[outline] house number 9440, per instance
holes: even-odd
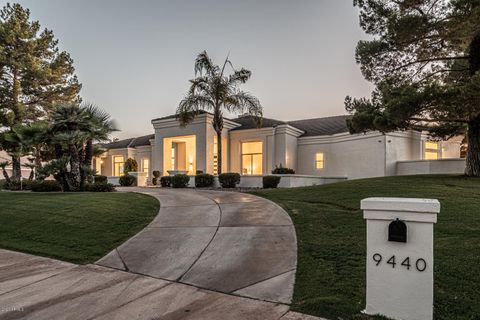
[[[420,272],[421,272],[425,271],[427,267],[427,263],[426,262],[423,258],[420,258],[415,261],[411,261],[410,257],[407,257],[402,260],[403,259],[397,259],[396,255],[392,255],[387,261],[386,259],[386,264],[390,264],[392,268],[396,268],[398,264],[398,266],[406,268],[408,270],[410,270],[410,268],[415,268]],[[372,257],[373,261],[377,264],[375,265],[378,266],[382,263],[383,259],[382,255],[378,253],[375,253]]]

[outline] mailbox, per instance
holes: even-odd
[[[388,241],[399,242],[407,243],[407,227],[405,223],[397,218],[397,219],[393,221],[389,224],[388,233]]]

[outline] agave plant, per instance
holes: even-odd
[[[249,93],[239,89],[240,85],[245,83],[251,78],[251,72],[244,68],[236,70],[227,55],[222,67],[215,65],[208,55],[206,50],[197,56],[195,63],[195,78],[190,81],[191,85],[185,98],[181,101],[177,110],[177,117],[183,126],[187,124],[201,111],[209,111],[213,112],[213,119],[212,124],[217,136],[217,141],[222,141],[221,137],[224,123],[223,118],[223,110],[233,113],[248,114],[253,116],[259,126],[262,118],[262,107],[258,99]],[[220,175],[222,166],[222,143],[217,143],[217,153],[218,157],[217,166],[217,171]],[[226,71],[227,66],[232,69],[232,73],[227,76]]]

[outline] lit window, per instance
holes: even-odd
[[[218,174],[218,147],[217,136],[214,136],[213,151],[213,174],[216,175]]]
[[[324,161],[324,153],[316,153],[315,161],[315,165],[316,169],[324,169],[325,162]]]
[[[113,157],[114,171],[114,176],[119,176],[123,175],[124,171],[124,157],[122,156],[115,156]]]
[[[149,171],[149,159],[145,159],[147,158],[141,160],[142,169],[142,172],[147,173],[148,175]]]
[[[427,160],[436,160],[440,158],[440,146],[439,142],[431,141],[426,141],[425,144],[424,159]]]
[[[262,142],[246,142],[242,144],[242,174],[247,175],[261,175],[263,172],[263,161],[262,146]]]
[[[172,147],[171,152],[171,170],[175,170],[176,161],[176,157],[175,156],[176,152],[175,147]]]

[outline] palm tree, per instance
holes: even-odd
[[[57,107],[55,114],[53,116],[53,122],[50,132],[50,136],[55,147],[56,160],[55,165],[49,166],[55,171],[55,175],[63,184],[64,190],[71,191],[78,190],[84,183],[92,172],[91,166],[94,149],[93,142],[107,140],[110,133],[116,130],[110,116],[95,106],[87,105],[72,104]]]
[[[96,147],[94,146],[94,142],[101,142],[108,141],[109,137],[111,133],[118,130],[114,122],[111,118],[109,114],[104,111],[93,105],[87,105],[83,107],[86,113],[86,117],[90,123],[90,129],[88,138],[85,145],[83,159],[83,165],[91,169],[93,157],[95,156],[96,151]]]
[[[8,161],[4,161],[0,162],[0,167],[2,170],[3,175],[8,185],[11,181],[11,180],[7,172],[6,171],[6,167],[10,165],[11,163]]]
[[[212,124],[217,136],[217,153],[218,157],[217,166],[217,171],[220,175],[222,166],[222,132],[224,123],[223,118],[223,111],[224,109],[231,113],[250,114],[259,126],[262,118],[262,107],[258,99],[249,93],[239,89],[240,85],[245,83],[251,78],[251,72],[244,68],[236,70],[227,56],[222,67],[213,63],[205,50],[198,55],[195,61],[195,78],[190,81],[191,85],[186,96],[180,103],[176,113],[178,118],[182,125],[185,125],[192,121],[197,114],[201,111],[210,111],[214,114]],[[227,67],[231,67],[232,71],[228,76],[225,72]]]

